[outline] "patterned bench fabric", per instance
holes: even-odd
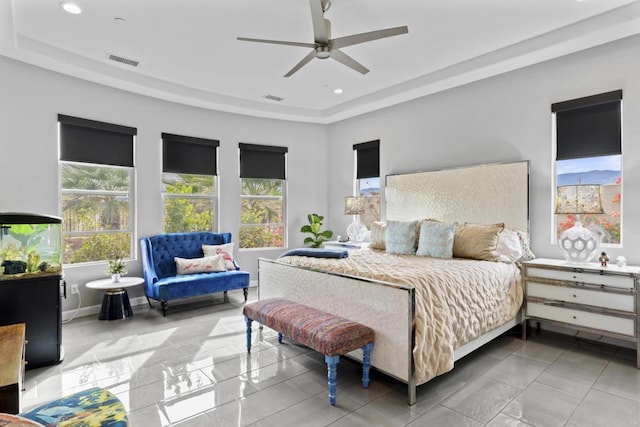
[[[374,330],[359,323],[321,311],[317,309],[282,298],[273,298],[255,302],[245,305],[243,312],[245,316],[277,331],[286,336],[323,354],[331,356],[345,354],[374,341]]]
[[[46,426],[73,427],[125,427],[129,425],[125,407],[121,401],[113,394],[107,390],[96,387],[61,398],[36,408],[28,412],[19,414],[20,416],[40,423]]]

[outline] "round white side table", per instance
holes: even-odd
[[[126,288],[142,284],[144,280],[143,278],[126,276],[120,278],[119,282],[115,282],[110,278],[91,281],[85,284],[87,288],[105,290],[101,310],[99,316],[99,320],[117,320],[129,317],[133,314]]]

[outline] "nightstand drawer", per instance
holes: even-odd
[[[527,287],[527,296],[532,297],[543,298],[549,300],[562,301],[577,304],[581,304],[635,313],[635,297],[632,293],[626,294],[613,293],[594,290],[589,290],[570,287],[556,286],[528,281],[526,285]]]
[[[635,336],[635,318],[623,318],[588,312],[568,308],[527,302],[526,316],[531,317],[551,320],[578,326],[587,327],[593,329],[607,331],[633,337]]]
[[[635,289],[635,282],[634,278],[620,275],[604,275],[592,273],[567,271],[530,267],[526,269],[527,279],[538,278],[542,278],[565,281],[612,287],[624,289]]]

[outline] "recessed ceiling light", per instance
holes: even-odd
[[[122,24],[126,23],[126,19],[121,17],[118,17],[114,18],[115,23],[118,24]]]
[[[72,2],[66,1],[62,1],[64,2],[59,3],[60,7],[67,12],[71,14],[78,14],[82,13],[82,9],[76,4]]]
[[[337,94],[342,94],[343,92],[343,90],[339,88],[338,88],[334,90],[334,93]]]

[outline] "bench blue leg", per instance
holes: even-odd
[[[328,368],[328,377],[329,397],[331,405],[335,405],[336,399],[336,393],[337,371],[337,366],[339,362],[339,355],[333,356],[325,355],[325,360],[327,364]]]
[[[369,383],[370,363],[371,352],[375,343],[371,342],[362,347],[363,353],[363,373],[362,382],[363,388],[368,388]]]
[[[282,344],[280,343],[282,343],[283,335],[280,333],[278,333],[278,343]]]
[[[250,353],[251,349],[251,344],[252,338],[251,340],[252,332],[252,319],[249,318],[245,316],[245,320],[247,327],[246,335],[247,343],[247,352]]]

